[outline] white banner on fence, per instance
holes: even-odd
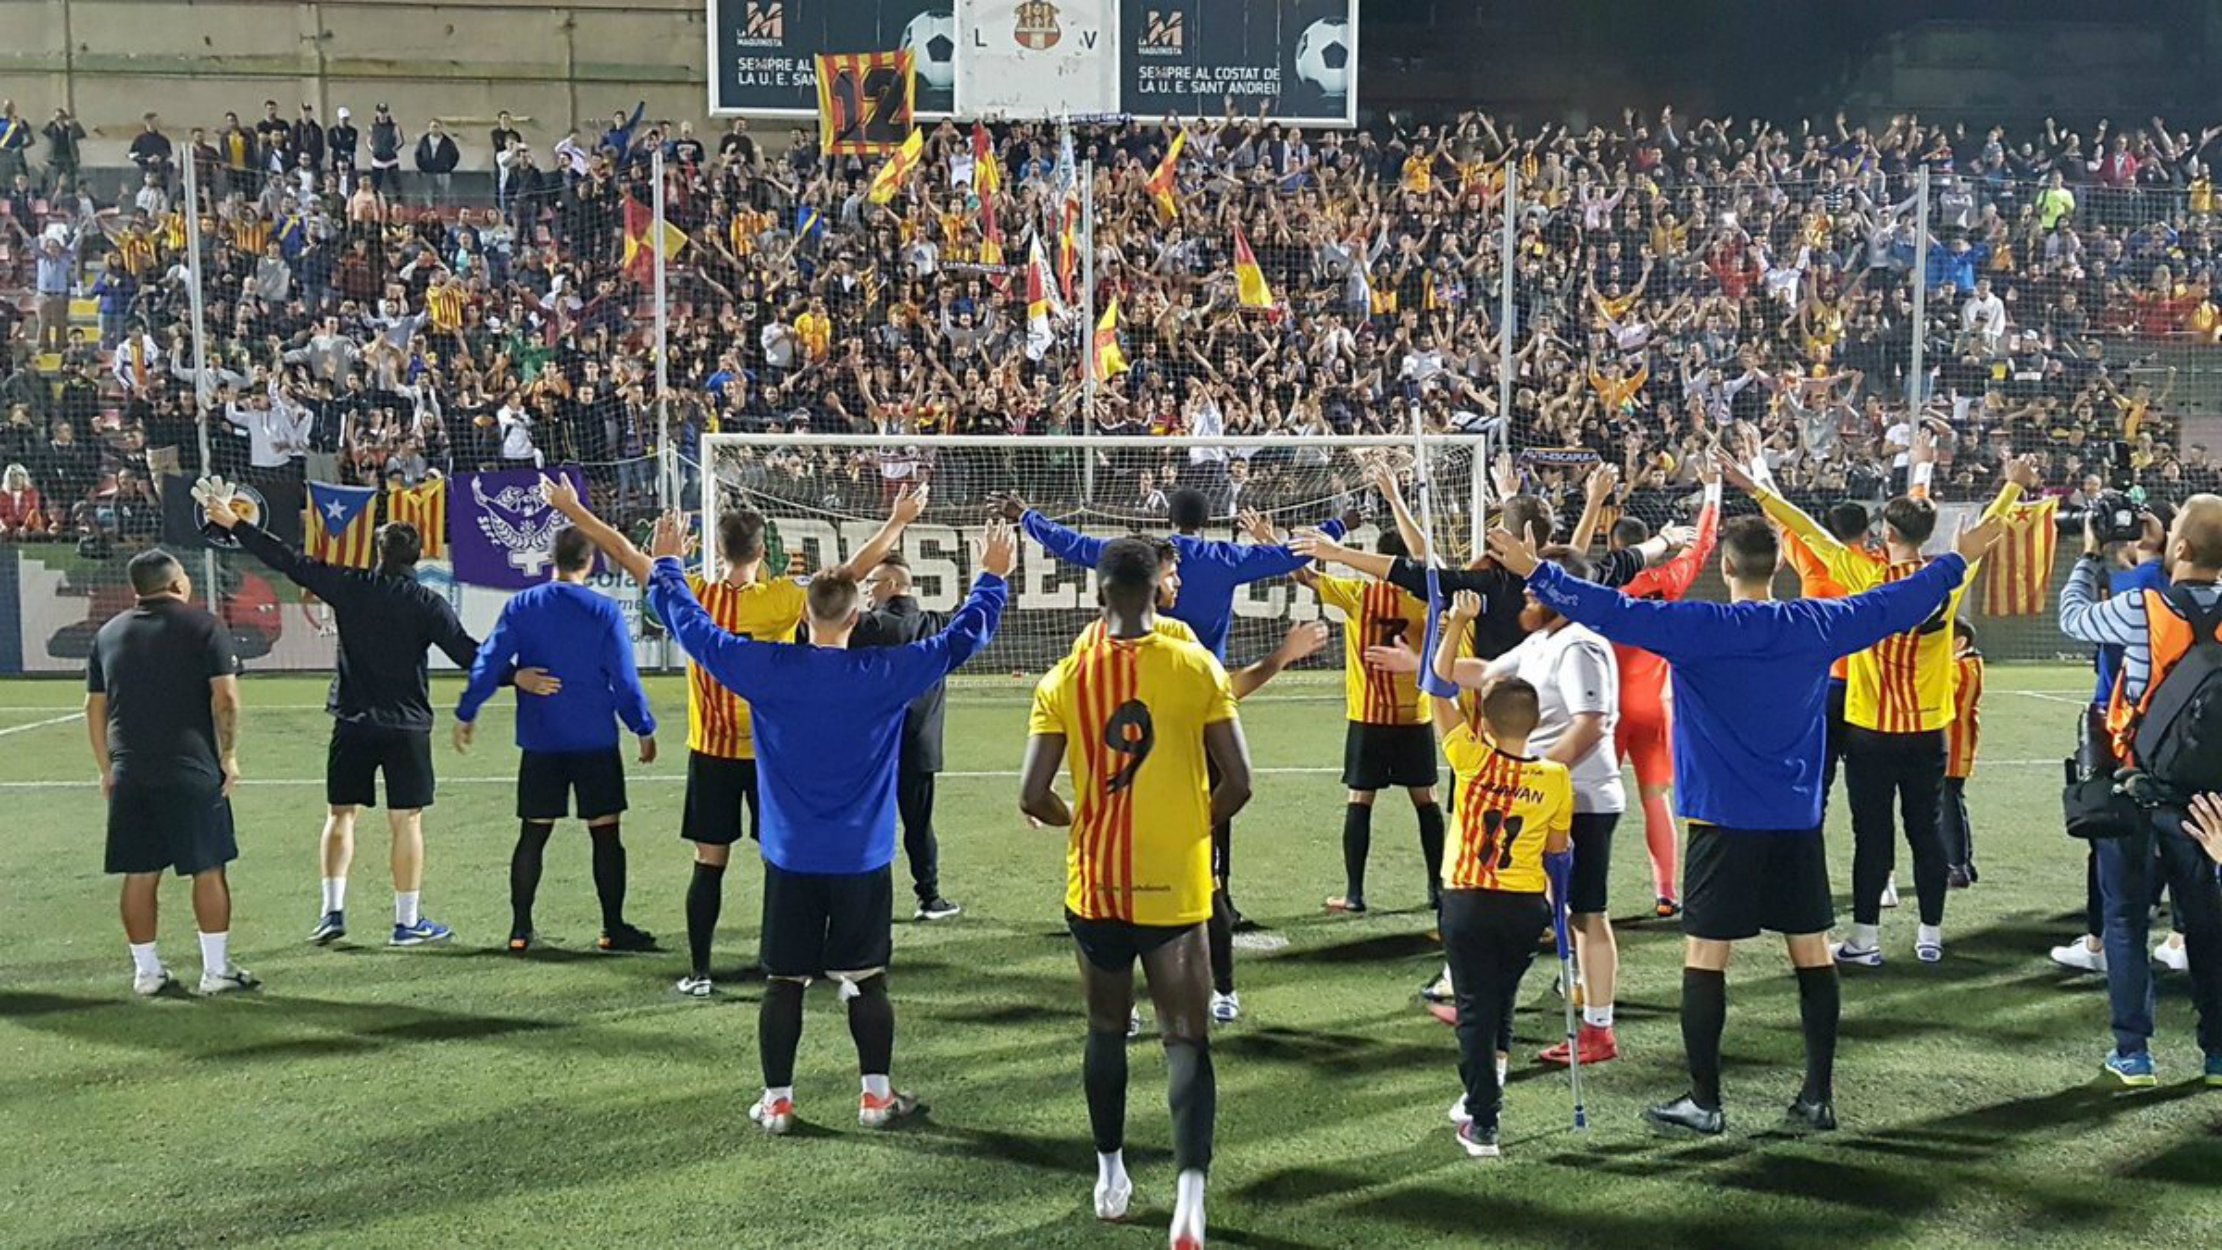
[[[1118,4],[1112,0],[958,0],[959,53],[956,59],[955,107],[960,115],[1039,119],[1112,114],[1119,112]]]

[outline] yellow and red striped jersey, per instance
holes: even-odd
[[[1183,622],[1166,615],[1158,615],[1154,617],[1153,632],[1174,641],[1201,645],[1192,627]],[[1084,629],[1075,640],[1070,653],[1076,655],[1090,647],[1101,644],[1108,640],[1107,625],[1100,617]]]
[[[1980,735],[1980,707],[1984,678],[1984,662],[1979,652],[1967,648],[1954,658],[1958,673],[1954,719],[1947,728],[1947,777],[1965,779],[1971,776],[1977,759]]]
[[[1415,649],[1423,646],[1427,612],[1425,603],[1390,584],[1366,579],[1320,576],[1316,585],[1321,602],[1346,614],[1344,628],[1346,716],[1350,722],[1379,725],[1425,724],[1427,717],[1414,676],[1369,668],[1362,659],[1366,647],[1401,642]]]
[[[1067,656],[1038,684],[1029,721],[1029,734],[1063,736],[1075,806],[1068,842],[1066,908],[1081,918],[1157,926],[1198,924],[1211,916],[1211,822],[1204,730],[1237,717],[1228,675],[1207,649],[1154,633],[1138,640],[1107,640]]]
[[[459,285],[428,287],[424,297],[426,310],[433,330],[450,333],[461,328],[463,321],[464,310],[469,301],[469,293]]]
[[[689,587],[717,627],[738,636],[764,642],[791,642],[805,611],[806,592],[802,583],[782,577],[736,585],[726,581],[707,583],[698,575],[688,576]],[[717,682],[691,661],[688,667],[688,747],[692,751],[723,759],[755,759],[751,714],[747,702]]]
[[[1987,617],[2044,615],[2049,604],[2049,581],[2056,555],[2058,498],[2017,506],[2002,517],[2006,533],[1985,560],[1984,613]]]
[[[115,237],[116,259],[123,271],[134,277],[144,277],[156,264],[156,242],[151,233],[133,229],[121,233]]]
[[[1569,833],[1574,802],[1570,774],[1564,764],[1507,754],[1477,735],[1470,722],[1459,726],[1443,739],[1443,749],[1455,775],[1456,834],[1442,861],[1442,884],[1447,888],[1542,894],[1547,880],[1542,859],[1548,840]]]

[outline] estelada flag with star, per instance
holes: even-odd
[[[374,533],[376,526],[376,489],[310,482],[308,486],[307,555],[330,565],[367,570],[374,564]]]

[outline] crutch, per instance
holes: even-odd
[[[1565,1037],[1568,1050],[1569,1072],[1573,1111],[1573,1127],[1576,1132],[1586,1132],[1587,1123],[1581,1088],[1574,949],[1569,927],[1568,891],[1573,856],[1570,850],[1558,855],[1546,855],[1545,860],[1552,890],[1553,924],[1562,981],[1565,988]]]

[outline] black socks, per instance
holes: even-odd
[[[1084,1084],[1095,1150],[1100,1153],[1111,1153],[1123,1149],[1128,1075],[1127,1037],[1123,1031],[1105,1032],[1091,1030],[1087,1036],[1084,1053]]]
[[[510,887],[513,917],[512,932],[518,934],[526,934],[532,931],[532,913],[542,873],[545,848],[553,830],[552,824],[523,821],[520,826],[520,835],[512,856],[510,871]]]
[[[1435,803],[1426,803],[1415,807],[1424,862],[1427,872],[1427,893],[1431,910],[1439,910],[1440,904],[1442,864],[1446,838],[1446,823],[1442,807]]]
[[[623,910],[626,892],[626,854],[621,840],[619,824],[589,828],[592,846],[592,871],[602,916],[603,929],[607,933],[624,927]]]
[[[1840,983],[1837,971],[1833,966],[1797,969],[1801,1023],[1806,1053],[1806,1075],[1801,1097],[1808,1102],[1829,1102],[1833,1100],[1833,1063],[1837,1040],[1841,1007]]]
[[[1342,845],[1346,876],[1345,900],[1356,903],[1364,898],[1366,868],[1370,850],[1372,808],[1370,804],[1346,803],[1342,836]]]
[[[1225,889],[1214,889],[1212,897],[1212,911],[1206,926],[1207,944],[1214,991],[1230,995],[1235,989],[1232,947],[1232,906]]]
[[[850,1031],[857,1050],[860,1075],[886,1075],[890,1073],[895,1031],[895,1017],[886,984],[886,974],[880,973],[855,984],[856,993],[847,1002]]]
[[[1208,1171],[1212,1156],[1216,1106],[1215,1072],[1207,1042],[1169,1042],[1164,1046],[1168,1071],[1168,1100],[1173,1122],[1175,1167],[1179,1171]]]
[[[1680,1026],[1692,1080],[1691,1097],[1699,1106],[1708,1110],[1719,1110],[1720,1104],[1721,1039],[1726,1025],[1725,972],[1684,967]]]
[[[714,932],[722,907],[722,882],[726,867],[697,861],[694,865],[685,899],[687,934],[692,971],[696,976],[707,977],[710,971],[710,956]]]
[[[759,1013],[759,1047],[765,1087],[775,1089],[791,1087],[796,1055],[803,1029],[804,984],[798,981],[775,978],[767,981]]]

